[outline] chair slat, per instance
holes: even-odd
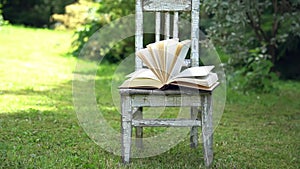
[[[142,4],[142,0],[136,0],[136,14],[135,18],[136,22],[135,42],[135,51],[137,51],[143,48],[143,15]],[[141,59],[139,57],[135,57],[135,69],[141,69],[143,65]]]
[[[161,30],[161,13],[159,12],[154,13],[156,14],[155,17],[156,17],[155,30],[155,40],[156,42],[160,41],[160,36],[161,32],[160,28]]]
[[[178,12],[174,12],[174,16],[173,27],[173,38],[178,38],[178,28],[179,14]]]
[[[200,4],[199,0],[192,0],[192,9],[191,16],[192,14],[191,21],[191,66],[198,66],[199,64],[199,41],[198,43],[199,35],[199,10]]]
[[[170,37],[170,14],[171,13],[167,12],[165,14],[165,29],[164,36],[165,34],[165,39],[169,39]]]
[[[191,0],[155,0],[144,0],[143,3],[143,9],[146,11],[190,11],[191,9]]]

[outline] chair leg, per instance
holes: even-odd
[[[143,147],[143,139],[142,141],[143,135],[143,127],[136,127],[136,132],[135,130],[136,136],[136,147],[142,149]],[[138,119],[143,119],[143,108],[141,107],[139,107],[135,113],[134,116],[135,119],[140,120]]]
[[[213,126],[212,107],[212,96],[210,95],[206,95],[201,97],[202,107],[202,116],[201,114],[202,120],[202,134],[203,144],[204,162],[206,167],[211,167],[213,160]]]
[[[130,162],[131,144],[132,126],[132,109],[130,103],[130,97],[128,96],[122,96],[121,101],[121,113],[122,111],[121,120],[121,135],[122,133],[121,139],[122,149],[121,153],[123,163],[125,163],[125,164]]]
[[[196,148],[198,145],[198,127],[191,127],[190,136],[190,147],[192,148]],[[197,107],[191,107],[191,119],[194,120],[198,119],[198,116],[199,112]]]

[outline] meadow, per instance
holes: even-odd
[[[202,147],[190,150],[188,135],[185,140],[165,153],[152,157],[140,159],[133,159],[129,165],[122,165],[120,157],[107,152],[91,140],[79,124],[73,105],[72,86],[73,72],[79,60],[69,54],[73,33],[69,31],[56,31],[44,29],[36,29],[17,26],[3,26],[0,31],[0,168],[192,168],[204,168],[203,164]],[[213,168],[300,168],[300,100],[300,82],[279,80],[274,82],[277,88],[274,92],[265,94],[245,93],[228,89],[225,109],[221,120],[214,133],[214,159]],[[110,83],[117,65],[106,64],[100,64],[97,74],[97,82],[107,87],[96,87],[97,91],[105,94],[97,97],[97,99],[110,100]],[[119,122],[118,110],[111,101],[106,103],[98,102],[100,110],[105,104],[104,114],[117,129]],[[107,78],[100,78],[103,74]]]

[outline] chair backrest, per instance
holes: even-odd
[[[199,18],[200,4],[199,0],[136,0],[136,16],[135,21],[136,25],[135,30],[136,28],[135,37],[135,51],[139,50],[143,48],[143,12],[155,12],[155,40],[159,41],[161,36],[159,35],[164,34],[164,39],[169,39],[170,37],[177,38],[179,34],[179,30],[178,26],[179,20],[179,12],[191,12],[191,47],[190,66],[199,66]],[[135,65],[135,70],[139,69],[143,67],[142,61],[136,56]],[[161,18],[164,17],[164,30],[161,30]],[[173,22],[170,21],[170,13],[174,13]],[[172,35],[170,35],[170,30],[173,30]],[[170,24],[173,23],[173,25]]]

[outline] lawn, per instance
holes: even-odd
[[[133,159],[131,164],[125,167],[121,163],[120,157],[107,152],[91,140],[80,126],[72,103],[72,73],[78,60],[68,54],[72,36],[72,32],[28,28],[12,26],[5,26],[0,31],[0,168],[203,168],[202,148],[190,149],[188,138],[170,150],[157,156],[143,159]],[[278,90],[268,94],[242,93],[236,91],[228,90],[225,110],[219,125],[214,133],[214,168],[299,168],[300,164],[299,156],[300,152],[300,82],[290,81],[275,81]],[[102,84],[101,88],[96,86],[97,92],[106,94],[97,95],[98,105],[104,115],[114,127],[118,129],[119,121],[118,110],[110,101],[110,85],[116,65],[101,64],[98,70],[97,84]],[[101,100],[108,100],[104,104]],[[105,78],[99,76],[105,74]]]

